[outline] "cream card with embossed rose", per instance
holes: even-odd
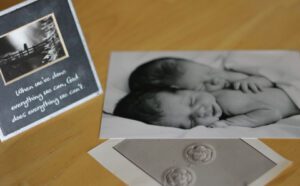
[[[130,185],[138,185],[143,182],[147,185],[180,186],[196,186],[200,185],[211,186],[219,185],[226,186],[265,185],[283,170],[289,166],[290,162],[281,157],[261,142],[257,140],[251,140],[229,139],[225,140],[217,139],[195,139],[180,140],[176,139],[170,140],[145,140],[110,140],[91,151],[90,154],[107,168],[122,179],[126,183]]]

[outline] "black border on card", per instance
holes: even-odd
[[[72,0],[65,0],[68,2],[72,16],[74,20],[82,43],[89,62],[90,67],[92,71],[97,87],[98,88],[96,92],[92,93],[84,98],[73,103],[59,110],[58,110],[51,114],[19,129],[5,136],[3,135],[1,127],[0,130],[0,141],[4,141],[17,135],[52,118],[73,108],[80,104],[85,102],[99,95],[103,92],[94,64],[85,39],[81,28],[79,22],[76,12],[73,5]],[[7,14],[15,11],[19,9],[24,8],[29,5],[35,2],[40,1],[38,0],[28,0],[23,2],[9,8],[2,11],[0,11],[0,17]],[[36,69],[40,71],[40,68]],[[59,29],[58,25],[57,28]],[[52,14],[47,14],[50,15]]]

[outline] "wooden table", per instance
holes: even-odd
[[[108,63],[111,51],[122,50],[217,50],[240,49],[300,49],[300,0],[180,0],[89,0],[74,0],[74,4],[104,89],[105,89]],[[0,186],[15,185],[85,185],[118,186],[124,184],[95,161],[86,152],[102,142],[98,138],[103,95],[90,101],[4,143],[0,144]],[[265,139],[265,143],[284,156],[294,162],[294,166],[285,172],[269,185],[273,186],[295,186],[300,185],[300,140],[279,140]],[[0,0],[0,9],[2,9],[21,1],[20,0]]]

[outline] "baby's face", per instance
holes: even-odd
[[[166,126],[188,129],[189,128],[200,125],[208,126],[219,120],[219,118],[222,114],[222,111],[220,107],[217,103],[214,96],[208,93],[199,91],[182,90],[175,93],[165,92],[161,92],[157,94],[157,100],[161,103],[161,107],[163,115],[161,122]]]
[[[215,69],[209,66],[192,62],[186,62],[181,64],[182,66],[183,71],[182,69],[183,74],[181,75],[177,81],[175,86],[179,87],[177,88],[182,88],[192,90],[203,90],[211,92],[212,91],[220,90],[228,86],[229,86],[229,82],[225,80],[226,79],[221,76],[223,71]]]

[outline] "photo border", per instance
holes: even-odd
[[[0,36],[0,40],[1,39],[10,34],[10,33],[27,26],[28,25],[33,24],[42,20],[48,17],[52,17],[56,28],[57,33],[61,42],[65,55],[56,60],[52,61],[49,63],[45,65],[41,66],[26,73],[13,79],[9,81],[6,81],[2,72],[2,70],[0,67],[0,76],[1,76],[5,86],[9,85],[30,75],[52,65],[62,61],[65,59],[67,59],[69,57],[69,53],[66,47],[65,42],[63,38],[58,24],[54,13],[51,13],[49,14],[31,22],[17,28],[8,32],[7,33]]]
[[[17,130],[9,134],[5,135],[3,133],[1,127],[0,128],[0,138],[1,142],[9,139],[34,127],[38,125],[71,109],[103,93],[103,90],[99,79],[90,53],[82,30],[77,16],[76,13],[72,0],[65,0],[68,2],[71,13],[73,18],[76,25],[77,30],[79,34],[80,39],[83,45],[85,53],[87,56],[89,65],[93,74],[94,79],[98,90],[96,92],[92,93],[84,98],[73,103],[61,109],[56,111],[51,114],[36,121]],[[21,8],[26,8],[26,6],[34,3],[40,0],[27,0],[9,8],[2,11],[0,11],[0,17],[7,14],[17,10]]]
[[[101,144],[95,148],[88,152],[92,157],[100,163],[112,173],[118,177],[127,184],[132,185],[139,183],[139,181],[147,186],[161,186],[158,182],[145,172],[116,150],[112,147],[127,139],[110,139]],[[258,178],[247,186],[258,186],[265,185],[274,179],[278,176],[285,170],[292,165],[292,162],[284,158],[274,151],[264,143],[257,139],[239,139],[252,147],[264,156],[275,163],[276,165]],[[126,171],[120,169],[120,167],[126,167]],[[175,140],[186,140],[184,139],[172,139]],[[221,140],[220,138],[215,140]],[[165,139],[168,140],[173,140],[171,139]],[[196,140],[201,140],[200,138]]]

